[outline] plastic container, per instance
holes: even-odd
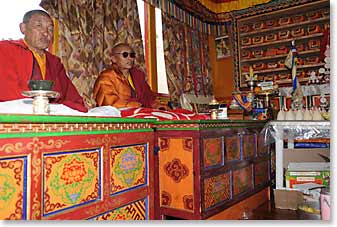
[[[227,107],[226,104],[220,104],[219,107],[218,115],[217,118],[220,119],[228,119],[227,111]]]
[[[320,198],[321,214],[321,219],[324,220],[330,220],[331,202],[330,190],[328,189],[323,189],[321,192]]]

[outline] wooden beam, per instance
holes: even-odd
[[[147,3],[145,3],[145,60],[148,76],[148,82],[153,92],[158,92],[157,77],[157,66],[156,61],[157,63],[156,52],[156,28],[155,11],[155,7],[154,7]]]

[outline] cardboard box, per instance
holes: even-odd
[[[297,210],[299,205],[299,204],[303,203],[303,193],[299,191],[295,190],[287,189],[275,189],[274,192],[275,207],[280,209],[284,209]]]
[[[283,164],[284,168],[286,168],[290,162],[325,162],[324,156],[330,158],[330,149],[328,148],[313,148],[307,149],[299,148],[297,149],[284,149],[283,158]]]
[[[292,188],[294,184],[312,183],[316,183],[322,185],[328,186],[330,182],[330,163],[328,162],[293,162],[289,163],[288,168],[286,172],[286,187],[288,188]]]

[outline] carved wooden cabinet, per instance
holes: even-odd
[[[279,9],[275,6],[275,10],[271,11],[259,13],[253,16],[243,16],[237,19],[238,43],[238,62],[239,84],[240,88],[246,88],[247,86],[245,75],[249,74],[249,67],[252,67],[259,81],[273,81],[281,86],[291,84],[291,71],[285,67],[284,62],[291,46],[291,41],[294,40],[299,54],[299,61],[297,69],[297,75],[301,83],[307,83],[310,77],[309,73],[313,71],[318,75],[319,68],[324,67],[324,61],[320,57],[320,51],[324,37],[324,31],[329,27],[330,21],[330,10],[329,1],[325,0],[320,0],[287,8]]]
[[[260,192],[264,192],[255,205],[259,205],[268,199],[268,194],[266,190],[270,184],[270,156],[269,147],[264,145],[263,140],[259,133],[265,122],[255,121],[239,121],[204,120],[200,121],[164,121],[155,123],[156,133],[157,152],[155,156],[156,162],[156,218],[161,219],[169,218],[194,219],[236,219],[241,217],[243,211],[238,209],[234,215],[228,215],[228,211],[236,204],[256,195]],[[247,202],[244,207],[255,206]]]
[[[150,120],[89,117],[9,115],[0,115],[0,219],[15,219],[19,220],[50,219],[133,220],[154,219],[153,160],[154,135]]]

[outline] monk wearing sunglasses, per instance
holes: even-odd
[[[109,105],[117,108],[134,107],[140,107],[155,108],[168,109],[155,101],[156,97],[147,83],[145,73],[133,66],[136,55],[133,49],[127,43],[121,43],[113,47],[111,56],[112,64],[111,68],[102,71],[95,82],[93,92],[93,96],[96,100],[97,106],[105,106]]]

